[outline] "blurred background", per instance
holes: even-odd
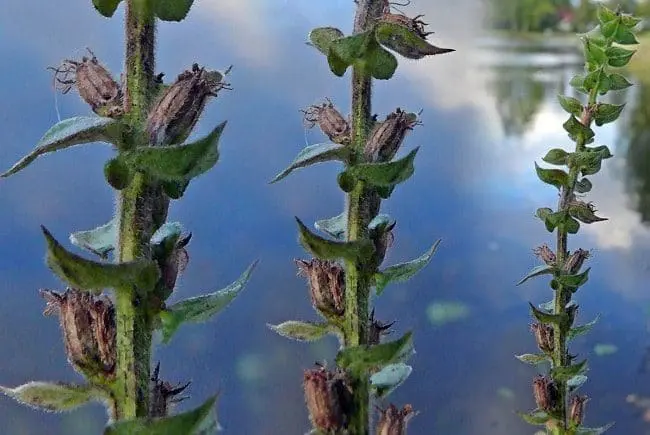
[[[541,303],[551,298],[551,290],[541,278],[519,288],[514,285],[536,262],[531,249],[552,239],[534,215],[535,208],[555,205],[557,192],[537,179],[533,167],[550,148],[572,146],[561,124],[568,118],[556,102],[557,93],[575,94],[567,82],[583,68],[576,33],[593,27],[596,5],[588,0],[457,0],[453,2],[415,0],[402,11],[411,16],[424,13],[435,44],[458,51],[418,62],[402,60],[393,81],[375,83],[374,111],[382,117],[397,107],[422,112],[423,124],[408,136],[403,151],[419,145],[415,175],[397,189],[383,210],[397,219],[396,240],[385,264],[417,258],[439,237],[443,241],[431,264],[408,284],[392,285],[376,303],[378,319],[395,322],[395,337],[412,328],[415,334],[414,373],[390,398],[397,404],[411,403],[421,413],[411,422],[409,434],[534,434],[535,428],[522,423],[513,411],[534,408],[530,385],[536,369],[518,362],[513,355],[536,351],[526,302]],[[344,199],[336,184],[337,164],[323,164],[299,171],[277,185],[267,184],[305,145],[324,141],[319,131],[304,131],[299,110],[328,96],[344,112],[349,105],[349,71],[343,79],[331,75],[324,57],[305,43],[309,31],[316,26],[335,26],[350,33],[354,7],[353,0],[197,0],[186,21],[158,26],[158,69],[170,80],[194,62],[219,70],[234,64],[230,79],[234,88],[210,103],[195,134],[200,137],[225,118],[229,121],[221,142],[222,157],[216,168],[194,181],[182,201],[172,203],[170,217],[193,233],[189,264],[173,300],[220,289],[238,277],[255,258],[261,261],[245,291],[218,318],[206,324],[183,326],[169,345],[155,348],[163,377],[172,382],[194,381],[180,410],[195,406],[219,389],[218,411],[226,434],[303,434],[309,427],[301,388],[302,372],[316,361],[333,361],[337,346],[333,338],[309,346],[277,337],[264,325],[291,319],[314,320],[306,285],[291,260],[306,256],[298,243],[294,215],[308,223],[340,213]],[[591,333],[574,341],[572,351],[590,359],[586,424],[596,427],[615,420],[611,434],[650,434],[650,379],[647,349],[650,344],[650,38],[646,35],[631,69],[635,86],[608,99],[628,102],[620,121],[596,129],[596,145],[607,144],[616,157],[606,161],[588,197],[609,221],[588,226],[570,240],[570,249],[592,249],[590,282],[577,293],[580,323],[602,316]],[[81,380],[67,365],[56,318],[43,318],[38,288],[64,289],[43,263],[45,244],[38,226],[44,223],[59,240],[66,241],[69,233],[106,223],[114,212],[115,199],[102,174],[103,163],[114,153],[105,144],[93,144],[43,158],[0,184],[0,385],[15,386],[31,380]],[[88,46],[117,76],[123,67],[123,6],[110,21],[97,15],[90,0],[46,1],[3,0],[0,22],[0,56],[3,60],[0,88],[0,165],[4,170],[29,151],[56,120],[91,112],[75,93],[55,96],[50,67],[67,58],[80,58]],[[99,434],[106,419],[101,405],[92,405],[67,414],[43,414],[0,397],[0,432],[8,434]],[[650,16],[650,1],[619,0],[625,11]]]

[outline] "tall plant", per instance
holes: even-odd
[[[414,350],[411,331],[395,341],[384,342],[383,337],[391,326],[375,319],[371,304],[372,288],[379,296],[390,282],[407,280],[428,264],[437,246],[438,241],[424,255],[412,261],[379,269],[393,239],[394,219],[379,213],[382,200],[388,199],[396,186],[412,176],[417,148],[401,158],[395,157],[408,131],[419,123],[417,114],[397,109],[380,122],[371,112],[371,92],[373,79],[389,80],[398,66],[397,58],[387,49],[411,60],[454,51],[429,45],[422,16],[411,18],[400,13],[393,13],[388,0],[358,0],[352,35],[346,37],[341,30],[331,27],[316,28],[309,35],[310,43],[326,57],[331,71],[340,78],[351,68],[352,105],[350,117],[346,119],[329,99],[305,110],[305,120],[313,127],[316,123],[332,142],[308,146],[272,182],[278,181],[296,169],[326,161],[339,161],[345,167],[336,180],[346,195],[345,211],[337,216],[316,222],[314,227],[328,237],[317,235],[296,217],[301,243],[314,258],[297,261],[298,268],[308,279],[313,305],[322,322],[289,321],[270,327],[281,335],[298,340],[317,340],[330,333],[338,336],[341,348],[336,357],[336,371],[320,366],[304,372],[305,398],[315,433],[331,433],[368,434],[371,429],[371,399],[385,397],[408,377],[412,369],[405,362]],[[407,421],[414,413],[409,404],[401,409],[391,405],[382,411],[377,428],[378,433],[405,433]]]
[[[601,6],[598,12],[599,26],[582,36],[585,60],[585,71],[571,79],[571,86],[587,97],[585,103],[575,98],[559,94],[559,104],[570,116],[563,126],[575,146],[571,152],[558,148],[552,149],[541,159],[552,165],[563,166],[568,170],[542,168],[535,164],[536,172],[540,180],[557,188],[559,192],[558,209],[540,208],[535,212],[548,231],[557,233],[555,250],[544,244],[534,251],[544,264],[535,268],[521,280],[520,284],[532,278],[543,275],[551,275],[550,286],[555,294],[552,300],[538,306],[529,304],[536,323],[531,325],[540,353],[519,355],[521,361],[535,365],[549,363],[551,368],[546,374],[535,376],[533,387],[537,410],[520,415],[529,423],[546,426],[547,433],[556,435],[599,434],[605,431],[611,424],[598,428],[587,428],[583,426],[584,413],[587,396],[576,394],[576,390],[586,381],[587,359],[579,360],[569,352],[568,342],[575,337],[587,333],[598,319],[579,326],[574,326],[578,305],[572,297],[588,280],[590,268],[582,268],[589,255],[588,251],[580,248],[570,251],[568,247],[568,236],[579,232],[580,224],[592,224],[606,219],[596,215],[593,203],[584,201],[584,195],[592,189],[592,183],[587,177],[600,171],[603,160],[611,158],[612,154],[606,145],[588,146],[596,141],[593,125],[599,126],[616,121],[625,106],[600,102],[598,98],[610,92],[628,88],[631,84],[617,69],[626,66],[635,52],[623,46],[638,44],[634,30],[640,19]]]
[[[71,242],[99,257],[100,261],[87,259],[67,250],[46,228],[42,228],[47,244],[47,264],[67,286],[66,292],[42,291],[47,303],[45,314],[58,313],[69,363],[86,379],[84,384],[31,382],[15,388],[2,387],[3,392],[20,402],[46,410],[69,410],[90,401],[101,401],[106,405],[110,419],[105,434],[152,433],[208,433],[217,427],[214,407],[216,396],[209,399],[199,408],[177,415],[170,415],[170,408],[187,385],[174,386],[159,379],[159,366],[151,373],[152,338],[155,331],[162,331],[163,342],[167,343],[182,323],[206,320],[224,308],[243,288],[252,271],[252,264],[238,280],[223,290],[168,305],[178,277],[188,263],[187,247],[190,237],[178,222],[166,222],[170,199],[180,199],[191,180],[211,169],[219,159],[218,143],[226,122],[221,123],[206,136],[193,142],[186,141],[197,122],[207,101],[229,86],[224,81],[227,72],[210,71],[196,64],[166,85],[162,74],[155,75],[155,29],[157,21],[182,21],[192,6],[193,0],[124,0],[126,45],[124,81],[119,84],[93,54],[80,60],[66,60],[55,72],[55,78],[65,93],[76,86],[80,96],[95,111],[95,116],[79,116],[61,121],[46,132],[33,151],[1,176],[7,177],[21,171],[39,156],[80,144],[102,142],[112,144],[116,154],[104,166],[105,179],[117,192],[117,213],[108,223],[93,230],[72,233]],[[122,0],[93,0],[94,7],[105,17],[112,17]],[[112,288],[111,297],[103,291]]]

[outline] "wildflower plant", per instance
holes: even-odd
[[[565,167],[567,169],[546,169],[535,164],[536,172],[541,181],[558,188],[559,198],[556,210],[546,207],[537,209],[536,215],[544,224],[547,230],[556,234],[555,251],[545,244],[534,251],[543,264],[535,268],[521,280],[520,284],[532,278],[547,275],[551,276],[550,286],[554,294],[554,299],[538,306],[529,304],[536,323],[531,325],[540,353],[516,356],[522,361],[534,365],[549,363],[551,368],[546,374],[536,376],[533,382],[533,389],[537,410],[519,414],[529,423],[546,427],[547,433],[557,435],[599,434],[605,432],[612,424],[597,428],[588,428],[583,425],[587,396],[575,393],[586,381],[587,359],[580,360],[569,352],[568,344],[571,339],[589,332],[598,320],[581,325],[574,325],[579,305],[571,298],[588,280],[591,267],[583,267],[590,253],[580,248],[570,251],[568,245],[568,236],[579,231],[581,224],[590,224],[607,220],[597,215],[593,203],[583,201],[584,197],[592,188],[592,183],[588,177],[599,173],[603,161],[613,156],[606,145],[594,146],[595,136],[593,125],[600,126],[617,120],[625,106],[600,102],[599,98],[612,91],[623,90],[632,85],[617,69],[627,65],[635,51],[624,47],[636,44],[635,28],[641,20],[632,16],[600,6],[598,13],[598,27],[581,36],[584,49],[585,71],[571,79],[570,86],[586,96],[585,104],[579,99],[559,94],[559,104],[570,116],[563,126],[575,146],[571,152],[558,148],[551,149],[542,159],[548,164]]]
[[[228,70],[221,72],[194,65],[166,84],[162,74],[155,74],[155,29],[157,21],[182,21],[192,6],[193,0],[125,0],[126,53],[124,79],[118,83],[92,52],[80,60],[66,60],[59,68],[53,68],[56,82],[65,94],[74,88],[94,112],[94,116],[80,116],[60,121],[45,133],[35,149],[0,177],[8,177],[22,170],[40,156],[81,144],[103,142],[111,144],[116,154],[104,166],[105,179],[117,192],[117,212],[109,222],[93,230],[72,233],[70,241],[99,259],[89,259],[70,251],[42,226],[47,245],[47,265],[68,286],[63,293],[50,290],[41,291],[47,302],[45,314],[58,314],[68,360],[86,381],[80,384],[31,382],[15,388],[1,387],[2,392],[22,403],[49,411],[67,411],[91,401],[104,402],[109,418],[105,434],[208,434],[219,428],[214,410],[216,394],[198,408],[172,416],[172,405],[181,400],[188,384],[175,385],[160,379],[160,363],[151,374],[152,341],[156,331],[161,332],[163,342],[168,343],[182,323],[204,321],[219,312],[235,298],[247,282],[254,266],[250,266],[239,279],[223,290],[170,304],[166,302],[173,292],[179,275],[185,268],[189,259],[187,247],[191,237],[178,222],[166,222],[170,200],[180,199],[192,180],[212,168],[219,159],[218,144],[226,123],[221,123],[206,136],[186,143],[208,100],[230,86],[225,81]],[[112,17],[122,0],[93,0],[94,7],[105,17]]]
[[[381,268],[386,252],[393,240],[396,223],[390,216],[380,213],[381,203],[390,197],[395,188],[413,175],[417,147],[401,158],[396,156],[408,132],[419,124],[418,114],[397,109],[380,121],[371,112],[371,90],[373,80],[389,80],[399,65],[395,54],[414,60],[454,51],[430,45],[421,15],[413,18],[395,12],[387,0],[358,0],[352,35],[347,36],[335,27],[319,27],[309,33],[310,44],[326,57],[330,69],[335,76],[342,77],[351,69],[352,97],[350,117],[344,116],[330,99],[304,110],[308,127],[318,125],[331,142],[307,146],[272,182],[277,182],[299,168],[326,161],[339,161],[344,167],[337,177],[338,185],[346,195],[346,208],[340,215],[315,222],[315,229],[323,233],[319,236],[297,217],[300,243],[314,258],[296,261],[299,272],[307,278],[313,307],[321,318],[321,322],[287,321],[270,327],[281,335],[301,341],[314,341],[332,333],[339,338],[340,349],[335,359],[336,367],[329,368],[321,365],[305,371],[303,380],[305,398],[314,433],[344,433],[362,435],[371,432],[372,402],[378,398],[384,398],[408,377],[412,369],[405,363],[413,352],[413,340],[411,331],[393,341],[384,340],[391,325],[375,319],[371,301],[372,288],[378,297],[391,282],[407,280],[428,264],[438,245],[439,240],[422,256],[412,261]],[[409,404],[400,409],[391,404],[381,411],[376,430],[379,434],[404,434],[408,420],[416,413]]]

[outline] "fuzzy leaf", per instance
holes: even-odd
[[[529,413],[516,412],[523,420],[532,425],[536,425],[541,426],[545,425],[547,421],[549,421],[551,417],[543,411],[537,410]]]
[[[314,226],[318,230],[336,239],[341,241],[345,240],[346,229],[347,221],[347,216],[345,212],[331,218],[317,221]]]
[[[14,399],[20,403],[43,410],[56,412],[72,410],[94,400],[101,400],[105,399],[105,393],[89,385],[77,385],[61,383],[37,382],[30,382],[15,388],[9,388],[0,386],[0,392]]]
[[[576,182],[575,188],[576,192],[581,193],[585,193],[589,192],[592,188],[592,183],[586,178],[582,178],[582,179]]]
[[[568,183],[568,175],[565,171],[557,169],[546,169],[539,167],[535,162],[535,168],[539,179],[544,182],[553,185],[559,189],[563,186],[566,186]]]
[[[327,56],[329,52],[329,48],[334,40],[344,37],[343,31],[333,27],[320,27],[312,30],[309,34],[310,45],[312,45],[316,48],[323,54]]]
[[[374,373],[370,378],[371,384],[375,391],[375,394],[380,398],[385,398],[408,378],[412,371],[412,367],[403,363],[397,363],[395,364],[390,364],[386,366],[378,372]]]
[[[135,174],[123,160],[118,157],[109,159],[105,164],[104,169],[105,178],[110,186],[119,191],[124,189],[129,186]]]
[[[636,51],[634,50],[629,50],[622,48],[613,46],[606,49],[606,53],[608,60],[609,65],[613,67],[622,67],[628,64],[632,56]]]
[[[575,142],[580,141],[584,141],[585,144],[592,142],[595,135],[594,131],[589,127],[585,126],[581,123],[572,115],[563,125],[564,129],[568,132],[570,138]]]
[[[109,253],[115,249],[117,241],[117,220],[116,218],[103,225],[92,230],[75,232],[70,235],[70,242],[76,246],[87,250],[105,259],[107,258]]]
[[[542,323],[549,324],[560,324],[564,320],[564,316],[560,314],[552,314],[541,311],[534,306],[533,304],[529,303],[532,313],[535,318]]]
[[[609,219],[603,218],[595,215],[595,212],[593,206],[583,202],[577,202],[570,205],[568,211],[570,215],[584,223],[589,224],[596,222],[605,221]]]
[[[586,37],[583,38],[584,48],[584,52],[587,62],[598,66],[603,65],[609,60],[606,54],[604,49],[592,40],[591,38]]]
[[[613,73],[609,76],[611,83],[611,90],[622,90],[632,86],[632,82],[631,84],[623,75],[617,73]]]
[[[614,42],[620,45],[633,45],[640,44],[633,32],[623,26],[619,26],[616,30],[614,38]]]
[[[355,64],[364,58],[374,40],[371,29],[351,36],[339,38],[330,42],[328,56],[328,62],[333,73],[338,76],[343,76],[348,66]]]
[[[214,408],[217,397],[213,396],[196,409],[168,417],[162,418],[140,418],[124,421],[118,421],[113,423],[105,429],[104,435],[175,435],[179,434],[188,435],[200,435],[211,432],[206,432],[206,428],[216,428],[218,425]]]
[[[221,134],[226,125],[225,121],[216,127],[209,135],[195,142],[181,145],[149,147],[141,147],[126,152],[119,156],[130,167],[147,173],[160,180],[185,182],[204,173],[210,169],[217,163],[219,156],[218,145]]]
[[[570,388],[571,392],[574,392],[588,380],[588,377],[584,375],[576,375],[567,380],[567,387]]]
[[[36,148],[30,153],[15,164],[6,172],[0,175],[4,178],[14,174],[25,168],[37,158],[42,155],[60,150],[77,145],[94,142],[113,142],[118,135],[121,127],[118,121],[110,118],[104,118],[103,117],[76,117],[64,120],[56,124],[46,132],[37,144]]]
[[[528,364],[535,365],[543,363],[549,361],[549,357],[547,355],[543,354],[524,354],[520,355],[516,355],[515,357],[519,360],[523,362]]]
[[[163,343],[167,344],[173,335],[183,323],[194,323],[203,322],[208,320],[220,312],[233,301],[243,289],[248,281],[257,263],[253,262],[237,280],[225,288],[216,292],[186,299],[176,303],[168,307],[160,313],[161,326],[163,337]]]
[[[326,323],[319,323],[296,321],[287,321],[277,325],[266,324],[270,329],[282,336],[299,341],[315,341],[320,339],[329,333],[333,331],[332,327]]]
[[[338,366],[358,375],[362,374],[368,371],[377,371],[391,364],[403,362],[411,356],[414,351],[413,347],[412,332],[408,332],[403,336],[396,340],[372,346],[354,346],[343,349],[336,355],[336,362]]]
[[[554,278],[563,286],[570,288],[574,291],[579,287],[585,284],[588,280],[589,272],[591,268],[587,268],[584,272],[574,275],[561,275]]]
[[[548,312],[552,312],[554,308],[554,301],[552,298],[551,300],[544,303],[542,303],[538,305],[540,309],[541,309]]]
[[[274,183],[279,181],[287,176],[296,169],[306,167],[318,163],[335,160],[340,161],[346,161],[349,151],[344,145],[332,143],[323,143],[308,146],[303,149],[296,157],[289,167],[288,167],[277,175],[270,183]]]
[[[569,164],[573,166],[578,167],[583,175],[591,175],[595,174],[601,170],[603,157],[602,153],[598,153],[587,151],[573,152],[569,158]]]
[[[313,233],[303,224],[301,220],[296,217],[300,234],[299,239],[304,248],[317,257],[321,259],[328,259],[332,260],[342,258],[353,260],[357,259],[359,256],[363,256],[369,249],[373,249],[371,245],[366,241],[345,242],[328,240]]]
[[[551,369],[550,375],[555,379],[561,381],[566,381],[575,376],[579,375],[583,375],[587,370],[587,360],[583,360],[582,362],[568,366],[555,367]]]
[[[430,44],[424,39],[420,37],[417,33],[405,26],[394,23],[385,22],[381,22],[376,25],[375,34],[376,40],[385,47],[396,52],[402,56],[409,59],[421,59],[427,56],[447,53],[455,51],[454,49],[449,49],[437,47]]]
[[[159,277],[159,271],[154,262],[147,260],[139,260],[118,264],[97,262],[83,258],[66,250],[51,234],[43,225],[42,230],[48,243],[47,262],[48,266],[63,280],[75,288],[98,293],[105,288],[115,288],[135,286],[139,292],[146,292],[153,288]]]
[[[109,18],[113,15],[117,8],[119,4],[122,0],[93,0],[93,4],[95,8],[99,13],[105,17]]]
[[[632,29],[638,25],[642,20],[643,19],[627,14],[621,14],[620,19],[621,17],[621,22],[623,26],[629,28],[627,29]]]
[[[441,241],[439,238],[430,249],[421,256],[411,261],[397,264],[389,267],[375,274],[375,285],[377,295],[381,295],[386,286],[392,282],[402,282],[406,281],[412,277],[425,267],[430,261]]]
[[[558,165],[565,165],[567,162],[567,158],[569,154],[564,150],[559,148],[555,148],[548,151],[546,155],[541,159],[549,164]]]
[[[516,284],[520,285],[528,280],[535,277],[547,274],[553,274],[555,268],[552,266],[544,264],[544,265],[537,266],[534,268]]]
[[[613,122],[617,120],[625,106],[625,104],[617,105],[616,104],[598,103],[595,110],[594,115],[594,120],[597,126],[601,126],[605,124]]]
[[[182,21],[187,15],[192,5],[194,0],[154,0],[153,5],[155,15],[163,21]]]
[[[408,155],[398,160],[390,162],[374,163],[364,163],[349,167],[344,173],[366,182],[374,186],[387,187],[392,187],[408,179],[414,172],[413,162],[419,147],[411,151]]]
[[[367,54],[366,66],[372,77],[379,80],[388,80],[393,76],[398,66],[398,61],[396,57],[381,46],[377,46]]]
[[[578,99],[559,94],[558,96],[558,100],[562,108],[567,112],[577,117],[581,117],[583,110],[583,105]]]
[[[588,93],[584,85],[585,80],[585,76],[583,75],[577,74],[579,75],[576,75],[570,80],[569,85],[573,87],[575,89],[583,93]]]
[[[576,429],[576,435],[600,435],[604,433],[609,429],[614,426],[614,423],[610,423],[608,424],[597,428],[593,428],[581,427]]]
[[[617,19],[617,14],[612,10],[608,8],[601,3],[600,2],[597,12],[597,16],[600,23],[602,25]]]
[[[588,333],[598,321],[600,317],[600,314],[593,320],[583,325],[578,326],[570,329],[567,334],[567,339],[571,339]]]
[[[175,243],[178,238],[179,238],[183,231],[183,226],[178,222],[167,222],[160,227],[156,231],[151,237],[150,242],[151,245],[155,245],[171,243]]]

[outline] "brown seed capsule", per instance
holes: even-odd
[[[214,96],[222,89],[230,89],[229,84],[223,82],[224,75],[228,73],[229,69],[223,74],[217,71],[207,71],[194,64],[191,70],[185,71],[179,75],[174,83],[163,91],[161,96],[150,110],[146,126],[147,135],[151,145],[168,145],[179,144],[187,138],[196,124],[202,112],[209,97]]]
[[[160,363],[158,363],[151,378],[152,384],[149,408],[149,418],[164,417],[170,415],[171,408],[174,404],[178,403],[187,398],[187,396],[181,397],[177,397],[191,384],[189,382],[183,385],[179,384],[175,386],[168,382],[159,380],[159,373]]]
[[[310,106],[307,110],[303,111],[304,115],[304,119],[307,123],[307,127],[311,128],[317,123],[322,131],[335,143],[346,145],[350,143],[350,126],[348,122],[334,106],[328,98],[327,102],[317,105]]]
[[[395,405],[391,404],[387,408],[381,411],[381,416],[377,428],[377,435],[406,435],[406,431],[408,422],[415,414],[411,405],[405,405],[400,411]]]
[[[538,323],[533,323],[535,324],[531,324],[531,331],[534,333],[538,347],[542,351],[546,353],[552,353],[554,348],[554,331],[551,325],[542,324]]]
[[[556,255],[545,243],[537,248],[533,251],[535,255],[539,258],[546,264],[553,267],[556,263]]]
[[[392,245],[394,241],[394,237],[393,230],[397,222],[393,222],[388,225],[380,227],[378,227],[371,232],[370,237],[373,242],[375,249],[375,262],[378,268],[384,260],[387,251]]]
[[[62,294],[47,290],[42,290],[41,295],[46,299],[47,305],[43,315],[59,314],[61,327],[63,333],[65,347],[69,362],[81,373],[94,376],[100,374],[111,379],[114,375],[116,352],[116,337],[115,314],[114,306],[109,298],[105,296],[96,297],[89,293],[73,289],[68,289]]]
[[[402,143],[408,131],[413,129],[414,126],[419,124],[415,114],[405,112],[397,107],[396,111],[388,115],[385,121],[377,124],[372,131],[365,146],[364,153],[367,160],[373,162],[379,161],[384,162],[389,161],[394,157]]]
[[[54,78],[64,94],[68,92],[76,85],[80,96],[92,109],[96,113],[101,116],[118,117],[124,113],[121,87],[113,78],[108,70],[100,64],[95,55],[88,48],[91,58],[83,56],[81,62],[69,59],[64,60],[61,66],[57,68],[48,68],[55,71]]]
[[[312,302],[313,306],[320,312],[326,315],[332,315],[341,316],[344,312],[345,283],[344,270],[337,262],[313,259],[311,261],[299,260],[295,260],[300,273],[308,278]]]
[[[374,318],[374,308],[371,313],[370,320],[370,324],[368,338],[368,344],[373,345],[379,344],[381,341],[381,337],[390,334],[390,329],[394,324],[396,322],[384,323],[379,321]]]
[[[585,405],[588,400],[588,396],[573,396],[570,405],[570,422],[577,426],[581,426],[584,419]]]
[[[580,270],[586,259],[588,259],[590,255],[589,251],[580,248],[575,251],[569,255],[568,259],[567,259],[563,269],[565,273],[572,275],[577,274]]]
[[[171,292],[175,287],[177,279],[184,271],[189,261],[189,254],[186,247],[190,240],[192,235],[190,232],[188,235],[180,238],[178,240],[167,257],[158,261],[161,272],[161,278],[166,289]]]
[[[533,385],[533,391],[536,403],[539,409],[549,412],[557,408],[559,397],[559,391],[552,379],[539,375],[534,378]]]
[[[351,401],[351,394],[344,375],[341,372],[337,373],[329,372],[324,367],[320,366],[314,369],[305,370],[303,385],[306,403],[309,413],[310,419],[315,429],[323,431],[331,431],[337,433],[347,427],[348,421],[349,408]]]

